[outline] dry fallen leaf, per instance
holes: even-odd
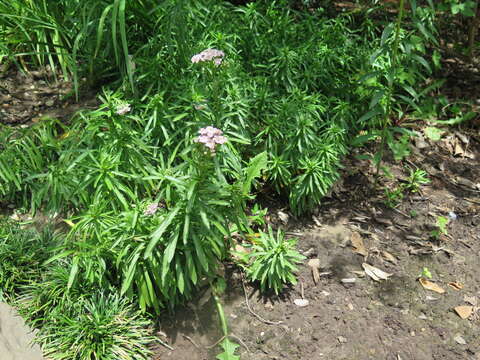
[[[277,213],[278,217],[284,225],[288,224],[289,220],[289,216],[288,214],[281,211],[278,211]]]
[[[456,142],[454,150],[454,155],[464,156],[465,154],[465,152],[462,147],[458,142]]]
[[[386,251],[382,251],[381,253],[383,257],[386,261],[388,261],[392,263],[396,263],[397,261],[395,257],[393,255]]]
[[[352,232],[350,240],[352,245],[354,249],[353,251],[361,255],[366,256],[368,255],[368,252],[365,247],[361,235],[357,232]]]
[[[435,283],[430,281],[423,278],[419,278],[419,281],[424,288],[441,294],[445,293],[445,290]]]
[[[364,271],[360,271],[354,270],[355,271],[350,271],[358,277],[361,278],[365,277],[365,273]]]
[[[458,306],[454,308],[455,312],[463,319],[467,319],[473,312],[473,306]]]
[[[458,282],[448,282],[450,283],[446,284],[455,290],[459,291],[460,290],[463,288],[463,284],[462,284]]]
[[[312,270],[313,277],[315,284],[317,284],[320,278],[319,270],[320,268],[320,260],[317,258],[313,258],[315,259],[310,259],[307,264]]]
[[[469,304],[473,306],[477,306],[477,304],[478,302],[476,297],[474,296],[469,296],[465,295],[464,297],[464,301]]]
[[[387,273],[381,270],[366,263],[363,263],[362,266],[365,271],[366,274],[376,281],[384,280],[389,279],[387,278],[393,275],[388,273]]]

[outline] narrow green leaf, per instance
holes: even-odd
[[[70,289],[73,284],[79,269],[79,259],[77,255],[76,257],[74,257],[70,273],[68,281],[67,288]]]
[[[246,170],[246,177],[243,184],[242,189],[244,194],[248,194],[250,191],[253,179],[259,177],[261,174],[262,170],[266,169],[268,165],[268,157],[267,152],[262,152],[249,161],[249,164]]]
[[[175,207],[166,217],[162,222],[160,225],[154,232],[151,236],[151,239],[145,251],[144,255],[144,259],[146,259],[151,256],[153,249],[156,245],[167,229],[172,222],[174,220],[180,209],[179,207]]]

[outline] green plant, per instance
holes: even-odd
[[[296,284],[297,281],[294,273],[297,269],[297,265],[305,258],[297,252],[295,248],[297,240],[294,238],[286,239],[284,234],[281,230],[277,230],[276,236],[273,231],[270,225],[267,233],[261,231],[260,236],[250,247],[251,251],[246,258],[250,261],[245,267],[247,278],[253,281],[259,281],[262,292],[272,289],[277,294],[282,290],[285,284]]]
[[[447,227],[449,220],[447,217],[439,216],[437,216],[436,223],[436,229],[432,230],[430,234],[434,239],[438,240],[441,235],[446,235],[448,234]]]
[[[418,276],[421,277],[431,279],[432,279],[432,275],[430,271],[427,267],[423,267],[422,270],[421,274]]]
[[[424,170],[418,169],[409,169],[409,175],[406,180],[400,179],[401,183],[396,187],[392,190],[386,188],[384,192],[386,197],[385,204],[391,208],[395,208],[404,197],[405,192],[413,193],[418,192],[421,186],[429,183],[428,174]]]
[[[239,360],[240,358],[239,356],[235,355],[235,352],[239,345],[233,342],[227,338],[226,338],[220,343],[221,349],[222,347],[223,352],[216,356],[216,359],[221,360]]]
[[[80,301],[73,300],[64,305],[51,308],[47,313],[36,337],[35,341],[41,344],[44,355],[56,360],[109,360],[124,359],[132,360],[149,359],[151,355],[148,345],[154,341],[148,321],[125,300],[116,295],[106,295],[102,293],[98,293],[90,298],[85,298]]]
[[[397,20],[384,27],[379,47],[370,57],[371,72],[364,74],[360,80],[362,86],[373,90],[368,112],[359,119],[361,123],[369,122],[369,131],[361,134],[354,139],[353,145],[359,145],[369,141],[380,140],[375,154],[369,157],[376,167],[377,179],[382,167],[382,161],[385,155],[387,146],[392,152],[394,158],[397,162],[410,154],[409,139],[417,134],[405,128],[403,123],[409,112],[422,112],[418,104],[428,93],[440,85],[440,83],[432,83],[419,93],[414,87],[420,81],[427,83],[428,77],[432,72],[432,67],[426,59],[427,55],[426,46],[431,43],[436,44],[433,4],[429,1],[429,6],[424,7],[418,6],[415,1],[411,2],[410,22],[405,21],[405,0],[400,0],[398,4]]]
[[[404,196],[403,192],[403,188],[400,186],[392,190],[386,189],[385,190],[385,194],[386,200],[385,198],[385,203],[388,207],[393,208],[397,207],[397,206],[403,198]]]
[[[403,184],[403,188],[408,191],[413,193],[418,192],[421,186],[430,183],[427,172],[418,168],[414,170],[413,169],[409,169],[410,173],[408,178],[406,179],[407,183]]]
[[[71,264],[64,261],[59,261],[42,268],[37,277],[22,285],[16,298],[14,304],[23,318],[27,319],[30,325],[35,328],[41,328],[51,312],[58,308],[61,309],[70,306],[74,303],[81,302],[92,298],[95,294],[97,290],[94,286],[89,286],[86,281],[78,282],[75,286],[68,288]]]
[[[22,287],[27,284],[40,278],[42,269],[42,264],[50,255],[49,248],[52,244],[52,233],[50,228],[46,227],[42,233],[37,232],[32,225],[18,223],[2,217],[0,219],[0,299],[10,301],[15,298]]]
[[[229,339],[229,335],[227,322],[221,301],[219,297],[225,290],[226,284],[223,278],[217,278],[215,282],[211,283],[211,288],[212,292],[216,305],[221,327],[224,337],[223,341],[220,342],[219,346],[222,348],[223,352],[217,355],[215,359],[224,360],[238,360],[241,358],[239,356],[235,355],[236,349],[240,346],[233,342]]]

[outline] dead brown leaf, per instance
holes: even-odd
[[[385,260],[395,264],[397,261],[397,260],[393,255],[386,251],[382,251],[381,254],[382,256]]]
[[[470,317],[470,316],[473,312],[473,306],[458,306],[454,308],[455,312],[463,319],[466,319]]]
[[[353,251],[363,256],[367,256],[368,252],[364,245],[363,240],[361,236],[358,232],[352,232],[350,240],[352,245],[354,249]]]
[[[455,144],[454,153],[455,154],[453,155],[458,156],[456,155],[464,157],[465,156],[465,152],[462,147],[457,141]]]
[[[376,281],[385,280],[386,280],[393,274],[387,273],[367,263],[363,263],[362,266],[365,271],[366,274],[374,280]]]
[[[435,283],[421,277],[420,279],[419,277],[419,281],[423,287],[424,288],[428,290],[436,292],[441,294],[445,293],[445,290],[441,287]]]
[[[317,258],[313,259],[310,259],[307,264],[310,268],[311,268],[314,281],[314,282],[316,285],[319,281],[320,277],[319,271],[320,267],[320,260]]]
[[[458,282],[448,282],[450,283],[446,284],[455,290],[459,291],[460,290],[463,288],[463,284],[462,284]]]

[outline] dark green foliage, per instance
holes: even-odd
[[[34,229],[30,229],[25,225],[21,226],[15,222],[0,216],[0,299],[10,301],[17,291],[23,286],[38,279],[42,264],[50,255],[48,247],[51,242],[51,232],[46,228],[43,233],[39,233]]]
[[[110,82],[110,90],[104,90],[98,110],[83,112],[66,123],[47,118],[26,129],[0,128],[0,202],[47,214],[59,213],[70,227],[54,239],[7,222],[0,232],[0,285],[4,296],[16,295],[20,312],[40,331],[38,339],[47,355],[55,359],[145,359],[149,354],[146,345],[151,340],[146,321],[133,308],[156,314],[192,298],[197,288],[215,281],[217,266],[231,253],[232,235],[254,234],[253,226],[265,224],[259,209],[249,220],[246,214],[247,204],[263,186],[288,202],[295,216],[310,212],[318,205],[341,174],[342,160],[352,147],[371,141],[381,142],[380,149],[371,159],[379,166],[387,148],[399,162],[409,154],[409,140],[415,133],[401,126],[404,118],[418,118],[436,111],[435,99],[421,104],[440,83],[430,79],[440,66],[433,1],[421,6],[412,0],[409,12],[398,11],[396,21],[379,3],[337,15],[331,1],[297,0],[251,1],[242,6],[215,0],[88,0],[54,1],[0,0],[0,63],[13,63],[26,71],[47,65],[66,80],[74,80],[77,92],[84,76],[88,85]],[[244,265],[249,280],[259,281],[262,291],[272,289],[278,294],[285,284],[294,284],[296,265],[304,259],[295,249],[296,241],[268,228],[259,238],[244,236],[253,248]],[[394,207],[406,189],[413,192],[428,180],[420,170],[414,171],[405,185],[386,193],[388,205]],[[192,62],[191,57],[211,47],[225,54],[219,67],[212,61]],[[199,129],[214,126],[227,137],[214,145],[199,137]],[[226,337],[220,358],[237,358],[234,345]],[[450,1],[451,11],[466,12],[459,1]],[[459,112],[456,123],[474,116]],[[225,335],[227,331],[223,311],[219,310]]]
[[[378,131],[393,110],[400,116],[406,111],[420,111],[416,104],[424,95],[413,86],[431,73],[426,44],[434,41],[432,13],[426,7],[415,7],[410,25],[395,32],[391,24],[379,29],[364,12],[330,18],[322,11],[297,11],[288,1],[254,2],[242,7],[211,0],[151,1],[58,1],[54,10],[47,0],[33,4],[21,0],[0,3],[5,15],[0,19],[0,32],[6,36],[1,44],[11,58],[23,51],[28,65],[50,63],[64,68],[64,74],[118,77],[117,91],[104,91],[100,108],[77,116],[67,125],[49,118],[30,128],[3,131],[0,158],[0,192],[2,199],[32,210],[69,214],[70,231],[64,236],[52,260],[65,259],[69,271],[67,289],[84,282],[107,289],[114,287],[145,309],[157,311],[190,298],[202,279],[211,280],[218,264],[229,252],[231,228],[249,230],[244,211],[255,190],[266,184],[290,203],[291,210],[298,215],[312,211],[339,177],[342,161],[358,131],[368,130],[367,138],[390,139],[389,146],[399,159],[408,154],[408,137],[397,139],[397,133]],[[218,127],[228,139],[214,155],[200,143],[194,142],[200,128]],[[226,55],[219,67],[210,62],[192,63],[191,57],[207,48],[221,49]],[[144,213],[151,204],[159,204],[155,214]],[[11,21],[21,15],[20,23]]]
[[[260,237],[251,245],[251,250],[246,257],[247,263],[245,267],[247,276],[252,281],[259,281],[262,292],[273,289],[276,295],[282,290],[285,284],[296,284],[297,282],[295,275],[297,268],[297,264],[303,261],[305,257],[299,254],[295,249],[297,239],[286,239],[284,233],[279,229],[275,235],[270,226],[267,233],[260,233]]]
[[[151,353],[147,346],[155,340],[149,328],[149,322],[125,300],[115,295],[107,295],[98,293],[91,297],[78,302],[71,301],[63,305],[50,308],[42,326],[36,337],[36,342],[41,344],[44,355],[51,359],[60,360],[115,360],[119,359],[138,360],[150,359]]]

